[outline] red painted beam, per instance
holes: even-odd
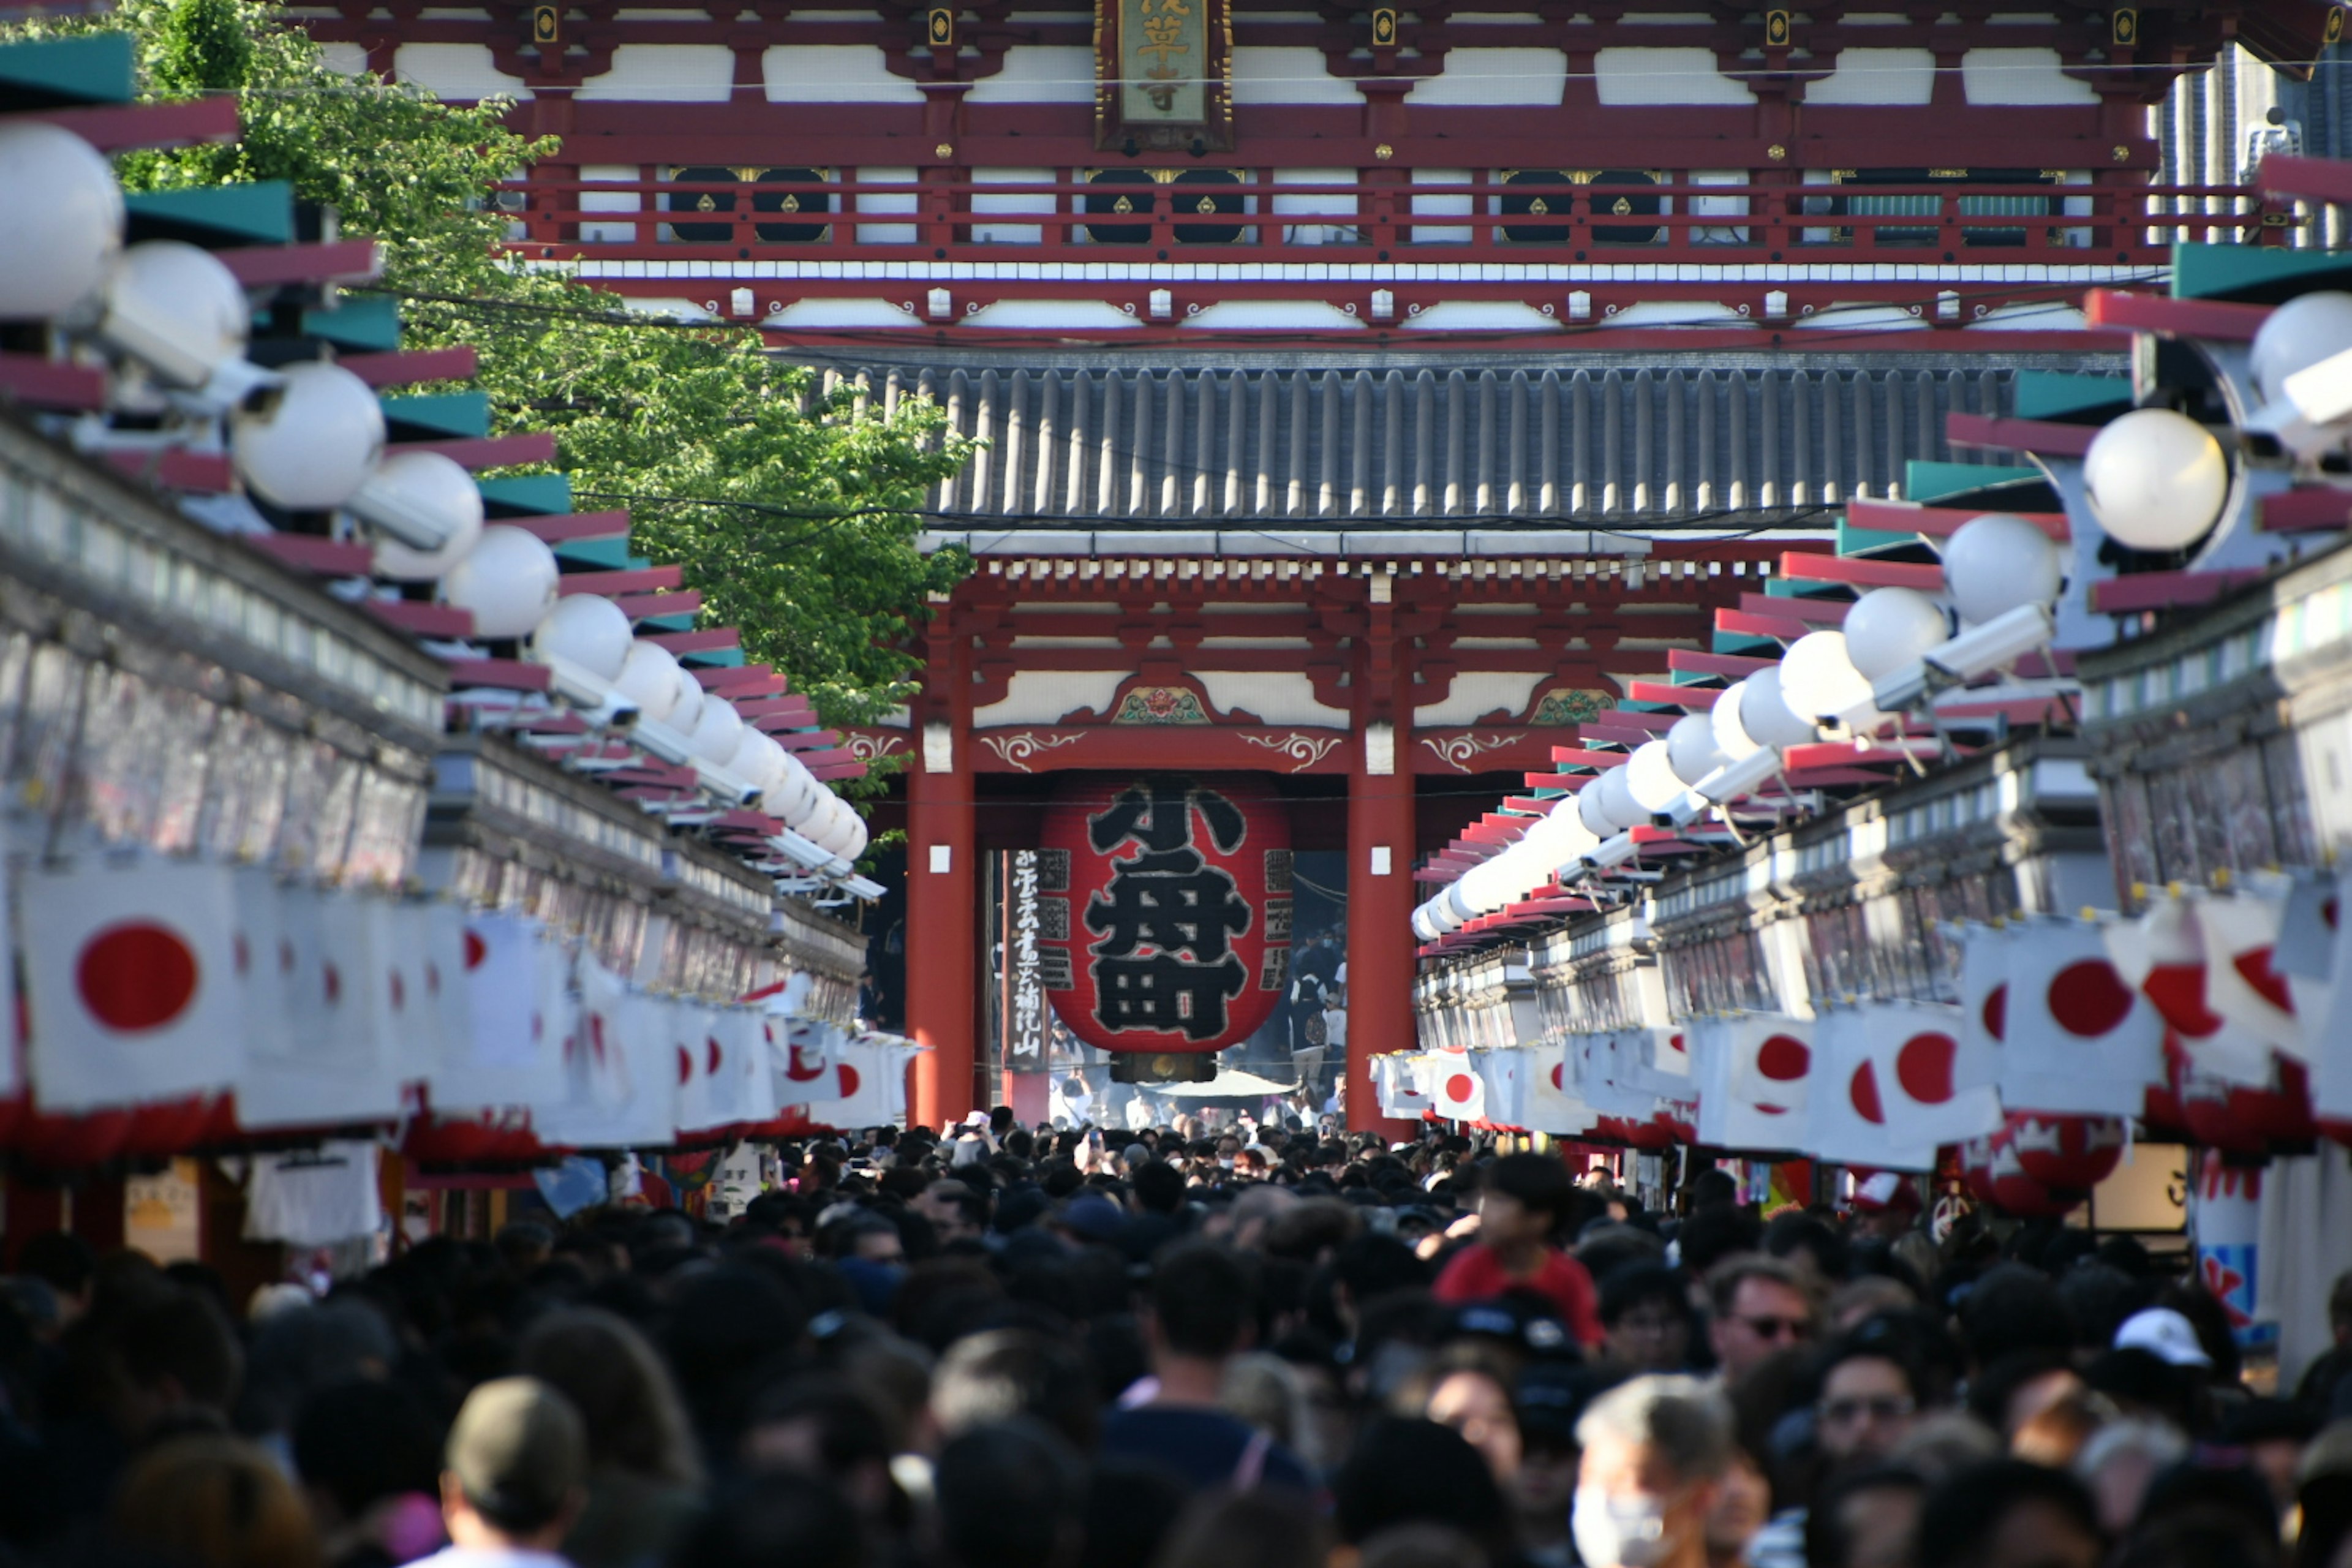
[[[1768,616],[1729,609],[1718,609],[1716,617],[1716,629],[1743,636],[1762,637],[1792,641],[1816,628],[1800,620],[1784,616]]]
[[[673,634],[648,634],[644,638],[679,655],[719,651],[740,646],[740,633],[734,626]]]
[[[366,576],[372,569],[373,552],[370,545],[333,540],[319,536],[281,533],[241,535],[248,546],[297,570],[327,576]]]
[[[1635,679],[1629,682],[1628,697],[1633,700],[1676,704],[1693,710],[1711,710],[1722,694],[1722,689],[1696,687]]]
[[[698,613],[703,606],[704,595],[698,591],[688,591],[614,596],[614,603],[634,621],[660,616]]]
[[[520,528],[551,545],[562,542],[626,536],[631,527],[630,514],[624,510],[595,512],[517,516],[497,520],[504,525]]]
[[[1849,600],[1746,593],[1741,595],[1739,609],[1744,614],[1764,618],[1777,618],[1806,622],[1814,627],[1841,626],[1853,603]]]
[[[457,606],[422,601],[371,599],[361,600],[361,607],[383,623],[410,635],[421,637],[465,638],[475,635],[475,621],[472,612]]]
[[[336,363],[373,387],[404,385],[447,380],[470,380],[477,374],[477,352],[470,345],[436,350],[404,351],[341,356]]]
[[[558,445],[553,432],[541,431],[505,436],[395,444],[387,447],[387,453],[430,452],[444,456],[472,470],[554,462]]]
[[[786,751],[801,756],[805,764],[807,754],[828,752],[840,746],[840,732],[832,729],[802,730],[794,729],[779,731],[769,729],[763,725],[759,727]]]
[[[746,718],[770,718],[779,720],[798,720],[809,725],[817,722],[815,711],[805,698],[789,694],[782,697],[751,700],[736,703],[739,710]]]
[[[1737,680],[1761,669],[1777,666],[1778,658],[1723,654],[1687,649],[1668,650],[1669,670],[1720,677],[1728,680]]]
[[[1952,446],[2075,457],[2084,455],[2100,427],[1956,412],[1947,415],[1947,440]]]
[[[58,362],[32,353],[0,353],[0,395],[9,401],[32,407],[83,412],[100,410],[106,404],[107,376],[103,368]]]
[[[785,679],[768,664],[698,669],[692,672],[704,690],[731,697],[734,692],[761,689],[769,695],[781,695]]]
[[[25,112],[21,118],[50,123],[74,132],[101,153],[164,148],[236,141],[241,132],[237,100],[233,97],[219,97],[171,104],[51,109]]]
[[[126,476],[163,488],[215,494],[227,493],[234,486],[232,465],[226,455],[198,453],[179,449],[143,451],[117,449],[100,454],[108,464]]]
[[[682,585],[683,567],[672,565],[622,571],[597,571],[563,574],[559,579],[559,594],[564,596],[591,594],[606,595],[676,589]]]
[[[2259,497],[2257,505],[2261,526],[2269,532],[2294,532],[2342,530],[2352,526],[2352,492],[2327,487],[2308,487]]]
[[[2092,584],[2091,600],[2094,611],[2108,614],[2123,614],[2208,605],[2237,587],[2263,574],[2259,569],[2223,572],[2154,572],[2106,579]]]
[[[299,282],[365,282],[381,276],[382,252],[374,241],[362,239],[319,244],[241,247],[214,252],[243,286],[248,289]]]
[[[484,658],[446,661],[454,687],[494,688],[528,691],[544,691],[550,689],[551,675],[548,667],[524,661]]]
[[[1866,557],[1843,557],[1793,552],[1782,556],[1780,576],[1796,580],[1845,584],[1866,589],[1884,586],[1901,586],[1929,594],[1940,594],[1945,587],[1941,565],[1879,560]]]
[[[2251,341],[2273,310],[2272,306],[2191,299],[2096,288],[2084,296],[2084,313],[2095,324],[2147,331],[2163,335],[2231,341]]]
[[[1568,765],[1603,768],[1622,765],[1628,759],[1625,753],[1561,746],[1550,748],[1552,762]]]

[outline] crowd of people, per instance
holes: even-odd
[[[725,1224],[633,1205],[507,1224],[491,1240],[426,1239],[318,1298],[281,1286],[236,1303],[205,1267],[92,1253],[68,1236],[20,1238],[0,1300],[0,1548],[11,1562],[149,1568],[2352,1568],[2352,1348],[2325,1358],[2284,1397],[2249,1393],[2221,1305],[2131,1239],[1970,1216],[1931,1235],[1911,1184],[1879,1177],[1847,1203],[1759,1211],[1727,1173],[1697,1162],[1666,1213],[1545,1152],[1507,1152],[1433,1129],[1408,1146],[1360,1136],[1025,1131],[1001,1111],[991,1125],[818,1141],[784,1152],[792,1178]],[[2337,1336],[2352,1347],[2352,1286],[2337,1288]]]

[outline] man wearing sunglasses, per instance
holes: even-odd
[[[1748,1253],[1724,1258],[1707,1276],[1713,1311],[1708,1335],[1725,1387],[1736,1386],[1749,1371],[1777,1352],[1811,1342],[1817,1326],[1814,1302],[1796,1272],[1787,1263],[1762,1254]]]

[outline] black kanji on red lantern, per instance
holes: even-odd
[[[1090,948],[1098,1020],[1108,1030],[1176,1031],[1195,1041],[1214,1038],[1226,1030],[1228,1003],[1246,984],[1248,971],[1228,939],[1250,930],[1254,913],[1230,872],[1206,862],[1193,844],[1194,812],[1198,812],[1217,851],[1230,856],[1247,836],[1244,815],[1221,795],[1181,778],[1160,776],[1122,790],[1107,810],[1087,819],[1088,840],[1097,853],[1110,854],[1132,840],[1141,852],[1112,862],[1111,881],[1090,900],[1082,921],[1099,939]]]

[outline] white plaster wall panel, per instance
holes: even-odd
[[[574,95],[585,101],[672,102],[724,102],[730,97],[734,68],[734,51],[722,45],[682,44],[631,44],[615,47],[610,71],[586,79]]]
[[[1308,725],[1345,728],[1352,721],[1349,710],[1325,705],[1315,697],[1312,680],[1304,673],[1275,672],[1192,671],[1216,709],[1229,712],[1238,709],[1253,713],[1267,725]]]
[[[580,209],[584,212],[635,213],[643,210],[644,195],[635,191],[583,192],[579,195]],[[630,243],[637,237],[634,222],[583,222],[580,229],[582,240],[592,243]],[[631,183],[641,180],[643,172],[638,165],[583,165],[579,175],[583,182]]]
[[[2041,47],[1980,47],[1969,50],[1963,58],[1961,68],[1965,93],[1969,103],[1998,105],[2063,105],[2095,104],[2100,99],[2091,83],[2066,76],[2057,50]]]
[[[1600,102],[1608,106],[1751,105],[1754,98],[1744,84],[1720,73],[1712,49],[1697,47],[1614,47],[1599,49],[1594,58],[1595,88]]]
[[[1547,316],[1535,306],[1514,300],[1445,300],[1404,319],[1400,324],[1408,329],[1433,331],[1494,331],[1524,332],[1554,330],[1560,325],[1555,316]]]
[[[890,74],[881,49],[865,45],[834,46],[772,46],[762,53],[762,70],[766,99],[772,102],[874,102],[922,103],[924,95],[917,82]]]
[[[858,215],[883,213],[916,214],[919,210],[919,194],[910,189],[907,194],[866,191],[854,197]],[[856,237],[861,244],[914,244],[919,237],[918,226],[911,223],[860,224],[856,225]],[[859,183],[916,185],[919,174],[913,167],[859,167],[847,175]]]
[[[1414,708],[1414,723],[1420,727],[1467,726],[1499,710],[1516,715],[1525,710],[1538,687],[1558,678],[1549,672],[1495,671],[1464,671],[1454,675],[1445,700]]]
[[[1284,240],[1290,244],[1347,243],[1356,235],[1359,214],[1356,197],[1350,190],[1286,195],[1276,193],[1271,197],[1273,213],[1279,218],[1325,216],[1341,218],[1341,223],[1284,222]],[[1286,169],[1273,172],[1274,184],[1353,186],[1359,178],[1353,169]]]
[[[1312,47],[1236,47],[1232,53],[1233,95],[1235,105],[1276,104],[1360,104],[1361,100],[1351,81],[1331,76],[1321,50]]]
[[[1933,53],[1924,48],[1846,48],[1838,54],[1835,69],[1829,78],[1811,83],[1805,93],[1809,106],[1840,105],[1925,106],[1932,100],[1935,68]]]
[[[1417,221],[1424,216],[1468,216],[1474,212],[1474,197],[1465,192],[1412,195],[1411,209],[1416,220],[1412,232],[1413,243],[1469,243],[1474,232],[1468,226],[1426,225]],[[1415,185],[1465,185],[1475,178],[1472,170],[1414,168],[1412,178]]]
[[[1114,331],[1138,328],[1140,321],[1100,300],[1045,300],[1012,299],[998,300],[961,319],[975,328],[1060,331]]]
[[[1195,315],[1184,315],[1177,323],[1183,328],[1222,331],[1339,331],[1364,330],[1365,322],[1328,301],[1268,300],[1234,300],[1208,304]]]
[[[1098,714],[1104,711],[1129,671],[1052,671],[1018,670],[1009,678],[1005,695],[1000,701],[973,710],[974,728],[992,728],[1054,723],[1067,714],[1091,709]]]
[[[1442,75],[1423,81],[1413,90],[1410,101],[1416,106],[1557,106],[1562,100],[1568,60],[1563,50],[1539,47],[1454,47],[1445,55]]]
[[[1095,58],[1092,48],[1076,46],[1020,45],[1006,51],[999,73],[978,79],[963,97],[967,104],[1021,103],[1089,103],[1093,102]]]
[[[1050,193],[1025,192],[996,195],[973,195],[971,210],[976,214],[1051,213],[1056,210],[1057,197]],[[972,226],[972,238],[981,243],[1035,245],[1042,242],[1044,230],[1036,225],[976,223]],[[1054,170],[1045,168],[973,169],[971,178],[976,184],[1052,184],[1055,181]]]
[[[334,41],[320,45],[320,61],[328,68],[344,76],[358,77],[368,69],[367,50],[362,46],[352,42]]]
[[[817,297],[802,300],[767,316],[760,325],[772,329],[836,330],[919,327],[921,320],[888,300],[877,298]]]
[[[520,78],[499,71],[488,45],[441,43],[408,43],[398,46],[394,58],[394,73],[400,81],[422,86],[439,99],[467,102],[499,95],[529,100],[532,95]]]

